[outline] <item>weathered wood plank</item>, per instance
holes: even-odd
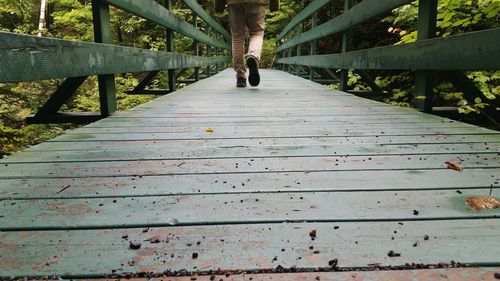
[[[10,164],[4,164],[0,178],[21,178],[46,177],[53,178],[76,177],[133,176],[160,175],[209,174],[232,173],[258,173],[287,172],[338,171],[389,170],[447,169],[446,161],[460,164],[463,169],[474,168],[500,168],[500,153],[489,154],[483,154],[426,155],[396,155],[374,156],[329,156],[256,158],[198,159],[164,160],[112,161],[96,162],[52,163]]]
[[[60,143],[54,140],[46,142],[28,148],[24,151],[70,151],[91,150],[100,149],[104,150],[131,149],[161,149],[172,146],[185,146],[190,148],[201,146],[216,146],[228,148],[254,146],[280,146],[285,145],[306,146],[329,145],[356,145],[360,146],[371,145],[389,146],[394,145],[414,145],[437,144],[446,144],[481,143],[485,144],[492,143],[500,143],[500,138],[494,135],[425,135],[423,136],[377,136],[355,137],[320,137],[312,138],[308,137],[302,138],[270,138],[224,139],[173,140],[128,141],[77,141]]]
[[[328,123],[322,124],[312,124],[304,123],[295,125],[275,124],[241,124],[215,124],[200,124],[202,125],[187,124],[179,126],[145,126],[135,125],[132,121],[125,126],[122,122],[122,126],[113,126],[113,123],[108,123],[108,125],[101,127],[90,127],[82,128],[77,131],[78,134],[112,134],[145,133],[153,134],[154,133],[186,133],[197,134],[204,131],[209,127],[221,134],[236,132],[243,133],[250,131],[258,131],[264,127],[269,130],[277,132],[282,131],[295,131],[304,130],[329,132],[348,131],[361,131],[366,130],[371,131],[375,130],[398,129],[402,130],[409,129],[447,129],[451,128],[455,129],[462,128],[466,129],[475,128],[471,125],[459,123],[416,123],[396,125],[397,124],[337,124],[333,125]]]
[[[130,128],[129,132],[138,129],[144,130],[149,127],[152,130],[165,130],[169,128],[176,130],[185,130],[197,128],[216,127],[220,129],[237,128],[260,128],[263,126],[275,128],[279,126],[284,127],[289,127],[291,123],[299,124],[303,127],[319,127],[333,129],[346,129],[351,128],[355,129],[378,128],[385,128],[389,127],[394,128],[428,128],[459,127],[464,128],[471,127],[471,125],[455,122],[432,121],[428,122],[415,122],[413,121],[396,123],[396,122],[373,121],[369,122],[340,122],[332,118],[332,120],[311,120],[295,119],[271,121],[234,121],[232,124],[229,120],[217,121],[205,120],[204,117],[199,119],[195,119],[191,122],[181,119],[174,119],[160,124],[156,126],[154,124],[149,125],[142,121],[140,126],[132,122],[114,122],[93,124],[85,126],[84,130],[94,130],[98,128],[102,129],[113,128]]]
[[[287,281],[291,280],[302,281],[318,280],[329,281],[348,281],[359,280],[382,281],[389,281],[393,280],[400,281],[404,280],[421,281],[441,281],[445,280],[464,281],[476,280],[479,281],[489,281],[498,280],[496,276],[500,271],[500,267],[471,267],[469,268],[451,268],[418,270],[375,270],[367,271],[328,272],[290,273],[277,273],[276,269],[273,273],[263,274],[257,274],[253,272],[230,272],[230,277],[223,274],[209,274],[203,275],[193,274],[192,276],[176,277],[168,277],[168,281],[210,281],[214,280],[235,281],[262,280],[260,281]],[[153,281],[164,280],[166,276],[155,278],[131,278],[130,281]],[[95,279],[90,279],[85,281],[95,281]]]
[[[460,195],[454,190],[400,191],[340,192],[268,193],[192,195],[142,197],[69,199],[0,200],[0,231],[59,229],[97,229],[166,226],[173,224],[183,225],[275,223],[308,221],[314,222],[412,220],[479,218],[499,218],[500,209],[485,210],[478,212],[465,205],[465,199],[472,196],[488,195],[489,189],[462,189]]]
[[[69,141],[106,141],[119,140],[123,141],[142,140],[190,140],[197,139],[204,140],[215,139],[256,138],[302,138],[307,137],[311,138],[318,137],[364,137],[387,136],[415,136],[416,138],[421,136],[456,135],[465,135],[488,134],[494,136],[498,136],[497,132],[486,129],[478,128],[448,128],[398,129],[367,129],[349,130],[349,129],[337,131],[333,130],[314,129],[310,130],[306,128],[289,128],[289,130],[280,129],[279,131],[268,129],[264,127],[262,129],[250,131],[250,130],[243,131],[239,129],[224,131],[218,131],[216,127],[212,133],[206,133],[206,128],[195,133],[136,133],[132,132],[125,134],[93,134],[77,133],[79,131],[69,132],[65,135],[53,139],[58,142]]]
[[[414,110],[393,110],[388,107],[386,111],[384,106],[378,110],[371,112],[365,108],[353,110],[352,108],[348,109],[328,108],[317,110],[302,110],[298,109],[287,111],[285,107],[283,111],[279,109],[275,111],[270,110],[266,111],[260,109],[252,111],[247,111],[246,109],[222,108],[218,110],[218,105],[213,105],[214,109],[210,109],[210,112],[205,113],[195,110],[187,112],[179,112],[175,110],[171,111],[156,112],[154,109],[149,112],[139,111],[128,113],[124,113],[111,117],[110,121],[131,118],[158,118],[162,119],[167,118],[180,118],[184,117],[188,118],[192,117],[220,118],[237,117],[245,119],[248,118],[266,118],[280,120],[285,120],[293,118],[298,118],[327,119],[337,117],[341,120],[346,120],[341,116],[350,116],[367,119],[367,117],[379,118],[383,118],[399,116],[406,118],[411,117],[418,118],[422,117],[422,121],[453,121],[430,115],[424,115]],[[260,104],[256,104],[248,107],[258,108]],[[158,112],[158,116],[153,115]]]
[[[443,170],[348,171],[322,172],[291,172],[261,173],[202,175],[130,176],[116,177],[72,178],[0,179],[0,199],[47,198],[80,198],[152,196],[190,194],[209,194],[230,193],[234,194],[268,192],[311,192],[334,191],[413,190],[446,189],[452,190],[486,188],[490,187],[496,190],[500,187],[500,168],[493,169],[467,169],[460,173],[449,169]]]
[[[125,112],[121,112],[113,116],[113,118],[134,117],[151,117],[155,116],[163,118],[177,116],[197,114],[201,116],[205,115],[210,116],[235,116],[248,117],[257,116],[280,117],[284,118],[291,114],[298,115],[296,118],[304,114],[304,108],[298,108],[282,107],[278,109],[260,107],[246,106],[235,107],[229,106],[213,105],[207,102],[204,108],[196,107],[192,106],[188,107],[182,107],[183,102],[169,108],[149,108],[146,110],[134,110]],[[323,116],[325,117],[343,115],[368,115],[372,116],[380,114],[381,115],[419,115],[416,111],[412,109],[402,110],[398,108],[376,107],[324,107],[307,109],[308,113],[313,116]]]
[[[472,154],[476,153],[485,154],[496,154],[500,149],[500,143],[448,144],[406,145],[346,145],[330,145],[300,146],[296,145],[231,147],[225,146],[198,146],[190,148],[184,145],[163,147],[159,150],[150,148],[122,149],[105,150],[99,149],[90,149],[83,151],[29,151],[18,153],[12,157],[7,157],[0,163],[4,164],[25,163],[47,163],[101,161],[117,161],[162,160],[191,159],[256,158],[281,157],[340,156],[369,156],[392,155],[420,155],[443,154],[449,155],[458,154]]]
[[[222,125],[227,124],[235,126],[244,124],[257,126],[263,124],[275,125],[280,125],[285,128],[289,128],[295,126],[299,126],[316,123],[323,126],[334,125],[378,124],[393,124],[407,127],[416,124],[419,117],[411,114],[407,115],[402,115],[382,114],[371,118],[367,115],[353,115],[343,114],[326,116],[322,115],[296,116],[298,117],[284,117],[280,118],[269,116],[210,116],[193,113],[191,114],[180,114],[176,116],[152,117],[120,117],[101,120],[87,127],[104,127],[108,124],[111,125],[135,127],[146,125],[150,127],[181,126],[190,127],[198,124],[207,125],[207,124]],[[421,123],[423,125],[439,123],[451,125],[448,127],[471,127],[478,129],[477,127],[467,124],[432,118],[422,118]],[[499,133],[496,131],[482,129],[483,131]],[[400,123],[395,121],[401,119]]]
[[[276,269],[278,265],[284,268],[329,268],[329,260],[338,259],[338,267],[403,266],[407,263],[432,264],[458,262],[476,265],[497,265],[500,258],[498,247],[500,243],[500,219],[478,220],[434,221],[395,222],[334,223],[254,225],[240,225],[152,228],[145,232],[141,229],[25,232],[21,233],[0,232],[0,277],[23,276],[37,277],[59,275],[69,277],[101,277],[106,274],[113,274],[145,272],[162,273],[166,270],[194,272],[207,272],[218,269],[235,271],[253,269]],[[142,242],[141,249],[135,250],[129,248],[130,239]],[[313,242],[308,233],[313,229],[317,229],[317,237]],[[402,254],[398,257],[387,257],[390,250]],[[492,271],[488,271],[487,280],[492,280]],[[381,275],[386,273],[366,272]],[[199,254],[193,259],[193,253]]]

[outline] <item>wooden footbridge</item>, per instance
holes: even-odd
[[[331,73],[330,69],[371,69],[392,68],[417,70],[417,89],[422,109],[432,109],[430,89],[431,71],[446,68],[454,72],[461,86],[471,86],[458,70],[498,68],[498,47],[499,29],[439,39],[424,39],[412,44],[350,52],[347,47],[349,27],[411,1],[366,0],[351,8],[348,0],[343,16],[315,27],[315,13],[330,1],[314,1],[299,14],[279,37],[280,65],[294,74],[279,70],[262,70],[262,83],[258,88],[236,89],[233,70],[220,70],[228,60],[229,34],[193,1],[183,1],[213,31],[204,33],[170,13],[168,0],[163,7],[152,0],[93,1],[96,41],[109,43],[109,4],[124,9],[168,28],[169,52],[157,52],[97,43],[75,42],[0,32],[0,82],[9,82],[69,77],[31,122],[84,122],[99,120],[0,161],[0,278],[151,278],[159,280],[489,280],[500,279],[500,209],[474,211],[464,201],[473,196],[498,196],[500,176],[500,133],[410,109],[391,106],[332,89],[293,74],[321,80],[320,73]],[[133,93],[171,93],[128,111],[116,113],[113,73],[151,72]],[[89,75],[99,75],[102,112],[81,114],[57,113],[60,107]],[[314,39],[344,31],[345,53],[314,55]],[[195,39],[195,55],[173,54],[172,30]],[[208,77],[175,92],[175,69],[194,68],[192,80]],[[170,88],[165,90],[146,90],[148,79],[168,68]],[[421,1],[421,17],[431,19],[435,1]],[[312,19],[312,31],[290,36],[301,22]],[[457,55],[456,44],[461,44],[460,58],[443,64],[439,61]],[[312,43],[310,57],[301,53],[305,43]],[[394,52],[393,62],[385,52]],[[431,23],[420,28],[432,30]],[[340,78],[345,87],[345,71]],[[216,39],[206,36],[218,32]],[[425,59],[433,51],[436,57]]]

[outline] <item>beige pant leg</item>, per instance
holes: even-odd
[[[265,23],[265,18],[266,6],[264,5],[246,4],[245,15],[246,13],[246,24],[248,28],[249,32],[249,49],[248,55],[253,57],[260,61],[263,44],[264,39]]]
[[[245,13],[245,9],[244,5],[239,4],[239,5],[229,5],[230,19],[230,24],[232,36],[232,48],[234,69],[237,77],[246,77],[246,69],[244,60],[245,50],[245,45],[244,47],[245,40],[246,22]]]

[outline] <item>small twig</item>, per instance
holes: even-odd
[[[57,194],[60,194],[61,193],[70,187],[72,186],[70,185],[68,185],[66,186],[57,192]]]

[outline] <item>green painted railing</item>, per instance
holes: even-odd
[[[200,76],[199,69],[204,66],[207,77],[211,75],[211,71],[218,71],[220,66],[230,62],[230,34],[207,13],[195,0],[183,0],[185,5],[194,13],[194,24],[189,23],[174,15],[170,10],[172,5],[170,0],[162,0],[162,5],[152,0],[92,0],[92,6],[95,43],[64,40],[4,32],[0,32],[0,83],[10,83],[29,81],[67,78],[35,116],[28,118],[29,123],[90,122],[112,114],[117,111],[114,74],[125,73],[150,72],[130,94],[165,94],[176,90],[176,69],[183,71],[188,68],[195,68],[192,81],[197,81]],[[112,45],[110,22],[110,5],[160,25],[166,29],[166,51],[156,51]],[[72,97],[80,85],[91,75],[98,75],[100,100],[100,113],[58,113],[61,106]],[[173,32],[192,38],[194,42],[194,55],[179,54],[174,52]],[[168,70],[168,81],[169,89],[161,90],[144,90],[160,70]],[[206,44],[207,53],[217,54],[214,56],[199,57],[199,44]],[[208,29],[212,30],[213,35],[198,28],[198,17],[204,21]]]
[[[322,70],[331,77],[327,82],[333,82],[336,76],[330,69],[340,69],[340,90],[347,91],[348,69],[356,70],[373,90],[379,92],[383,91],[375,83],[365,70],[415,70],[415,103],[421,111],[431,112],[433,107],[433,80],[432,71],[437,70],[447,71],[450,79],[457,88],[465,93],[465,97],[471,100],[482,95],[481,91],[472,83],[462,71],[467,70],[495,70],[500,69],[500,28],[468,33],[442,38],[436,38],[437,0],[420,0],[418,16],[418,40],[413,43],[360,50],[350,51],[351,35],[350,29],[371,19],[389,12],[394,9],[413,2],[412,0],[365,0],[354,6],[351,5],[352,0],[344,0],[344,10],[341,15],[322,24],[317,26],[317,12],[334,0],[315,0],[301,11],[280,34],[277,38],[279,58],[277,62],[285,70],[290,71],[295,67],[295,73],[300,74],[302,65],[308,67],[310,80],[316,78],[315,71]],[[342,33],[342,53],[316,55],[316,40],[338,33]],[[309,55],[302,55],[302,44],[310,44]],[[310,18],[312,28],[304,33],[303,28]]]

